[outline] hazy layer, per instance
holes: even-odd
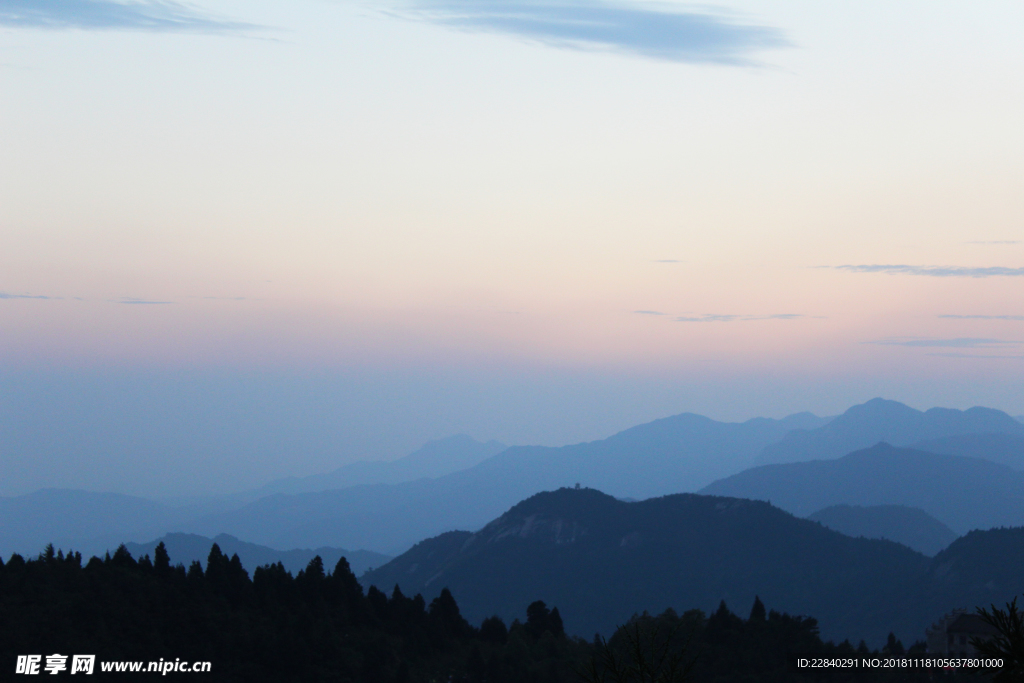
[[[434,438],[462,432],[507,443],[561,444],[606,436],[631,424],[687,410],[727,420],[808,410],[825,415],[881,394],[919,407],[989,405],[1020,415],[1024,359],[1024,209],[1020,184],[1024,111],[1019,6],[861,3],[851,6],[733,2],[719,9],[678,5],[511,3],[519,24],[465,3],[205,2],[180,6],[69,1],[54,9],[0,8],[0,79],[5,156],[0,167],[0,354],[5,493],[76,484],[136,492],[210,490],[327,470],[359,457],[397,457]]]

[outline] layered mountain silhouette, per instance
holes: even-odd
[[[111,493],[99,493],[62,489],[44,489],[24,496],[0,497],[0,554],[5,555],[15,552],[30,556],[38,554],[49,543],[67,548],[72,547],[84,553],[103,553],[107,548],[131,539],[151,538],[196,516],[197,510],[191,507],[172,507],[143,498]]]
[[[182,530],[209,536],[226,533],[274,548],[322,545],[369,549],[388,554],[402,552],[419,540],[453,529],[476,529],[516,503],[537,492],[577,484],[604,489],[620,497],[642,498],[695,489],[719,477],[748,467],[762,447],[795,428],[823,424],[825,419],[804,413],[777,420],[760,418],[741,423],[723,423],[693,414],[683,414],[628,429],[604,440],[562,447],[511,447],[471,468],[435,479],[422,479],[395,485],[366,485],[335,491],[265,497],[234,511],[206,516]]]
[[[386,463],[357,463],[324,475],[276,482],[262,490],[171,505],[136,498],[82,492],[42,493],[0,500],[0,521],[9,520],[0,534],[0,552],[37,553],[50,541],[98,553],[123,541],[144,541],[168,532],[186,532],[211,537],[223,533],[280,550],[307,547],[362,548],[394,556],[421,539],[454,529],[478,529],[517,502],[537,492],[580,483],[622,498],[637,499],[695,490],[754,466],[765,454],[800,446],[806,453],[844,455],[841,449],[881,436],[926,445],[933,450],[982,457],[1016,467],[1024,426],[999,411],[981,408],[964,411],[933,409],[923,413],[895,402],[875,399],[832,420],[802,413],[779,420],[759,418],[740,423],[724,423],[687,412],[628,429],[606,439],[561,447],[520,446],[504,449],[496,442],[480,443],[462,435],[433,442],[405,458]],[[922,505],[895,498],[827,500],[800,514],[809,514],[836,503]],[[947,522],[958,533],[987,518]]]
[[[280,562],[285,569],[296,574],[307,566],[314,557],[319,556],[326,566],[335,566],[341,557],[346,558],[353,573],[358,575],[372,568],[381,566],[393,558],[388,556],[363,550],[350,551],[341,548],[321,547],[313,549],[297,549],[281,551],[245,542],[226,534],[221,534],[212,539],[194,534],[172,533],[147,543],[125,543],[127,549],[136,559],[148,554],[152,558],[159,543],[163,542],[172,564],[181,564],[188,568],[192,562],[198,562],[204,569],[212,546],[215,542],[225,556],[238,555],[242,566],[251,574],[257,567]]]
[[[979,458],[1006,465],[1016,470],[1024,471],[1024,436],[1005,433],[981,433],[956,435],[921,441],[911,445],[916,449],[936,453]]]
[[[1002,465],[977,458],[936,454],[881,443],[837,459],[756,467],[716,482],[702,489],[701,493],[772,501],[774,505],[802,517],[832,505],[905,505],[919,508],[960,534],[973,529],[1024,525],[1024,474]]]
[[[536,495],[518,504],[476,533],[452,532],[424,541],[389,563],[363,576],[361,582],[389,591],[397,584],[405,594],[422,593],[428,600],[448,586],[471,622],[495,613],[509,620],[527,595],[558,606],[569,632],[584,635],[608,632],[642,609],[656,614],[669,606],[679,611],[697,607],[711,612],[721,600],[742,610],[757,596],[777,610],[817,616],[825,638],[864,638],[879,644],[891,630],[911,639],[922,638],[925,628],[937,617],[955,607],[997,602],[1014,596],[1024,579],[1024,564],[1014,563],[1024,548],[1022,529],[976,532],[958,540],[932,560],[895,542],[849,537],[809,520],[797,518],[765,502],[681,493],[628,504],[594,490],[564,489]],[[978,560],[979,551],[998,559]]]
[[[843,504],[827,507],[809,516],[810,520],[819,522],[829,528],[849,536],[891,540],[907,546],[928,556],[933,556],[948,546],[957,538],[957,534],[944,524],[920,509],[901,505],[860,506]]]
[[[778,442],[766,446],[757,457],[757,464],[783,463],[837,458],[882,441],[899,446],[906,446],[923,441],[968,434],[1007,434],[1024,437],[1024,425],[1002,411],[987,408],[977,407],[963,411],[945,408],[933,408],[922,412],[898,402],[877,398],[851,408],[825,425],[815,429],[793,430]]]
[[[456,435],[448,438],[431,441],[407,456],[391,461],[361,461],[348,464],[331,472],[303,477],[290,477],[274,481],[253,492],[260,496],[270,495],[276,493],[298,493],[331,490],[366,484],[394,484],[424,478],[434,478],[471,467],[504,450],[507,446],[497,441],[479,442],[466,435]]]

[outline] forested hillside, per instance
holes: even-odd
[[[428,603],[419,595],[408,597],[395,588],[389,595],[372,588],[365,595],[343,559],[329,572],[318,557],[294,577],[279,565],[261,567],[250,578],[235,555],[229,559],[214,545],[204,572],[200,565],[172,566],[162,545],[152,558],[135,559],[122,547],[112,556],[83,563],[81,555],[52,550],[27,561],[16,555],[0,565],[0,665],[12,672],[19,654],[96,654],[95,680],[125,680],[124,673],[104,673],[102,664],[114,661],[163,661],[210,662],[210,673],[173,673],[175,679],[217,681],[223,683],[346,683],[578,683],[616,680],[614,670],[644,663],[666,674],[671,661],[693,682],[846,681],[929,680],[926,672],[895,676],[875,671],[841,672],[797,671],[788,657],[792,653],[820,656],[868,654],[865,645],[823,643],[815,619],[770,611],[756,598],[747,619],[732,613],[723,602],[710,616],[698,610],[634,616],[606,641],[567,637],[559,609],[534,600],[509,626],[498,617],[484,619],[478,628],[464,619],[453,595],[446,589]],[[905,645],[891,637],[883,654],[903,654]]]

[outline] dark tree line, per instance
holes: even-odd
[[[236,556],[229,558],[214,544],[206,565],[172,566],[162,543],[151,557],[133,558],[123,546],[112,555],[83,562],[80,554],[48,550],[29,561],[17,555],[0,564],[0,678],[10,678],[18,654],[95,654],[98,660],[159,660],[212,661],[213,674],[169,674],[174,677],[222,681],[413,683],[602,683],[700,681],[930,680],[927,676],[887,678],[874,672],[843,676],[795,670],[789,656],[794,653],[823,656],[869,654],[867,647],[822,642],[815,619],[767,611],[758,599],[746,620],[732,613],[724,603],[710,616],[698,610],[637,615],[606,640],[596,635],[592,641],[566,636],[559,611],[538,601],[526,607],[525,621],[506,624],[498,617],[487,618],[477,627],[467,623],[447,588],[428,604],[421,595],[405,596],[396,585],[389,595],[371,586],[365,593],[343,558],[329,571],[318,556],[294,577],[280,563],[257,568],[250,577]],[[892,636],[885,650],[893,654],[903,653],[903,646]]]
[[[83,562],[80,554],[56,552],[51,548],[34,560],[15,555],[0,565],[0,679],[8,680],[19,654],[95,654],[98,660],[175,660],[212,662],[213,674],[168,674],[211,681],[343,681],[383,683],[442,681],[456,683],[575,680],[575,670],[588,653],[588,643],[566,637],[558,611],[538,602],[528,606],[526,622],[507,625],[497,616],[484,621],[479,628],[467,623],[447,588],[428,604],[420,595],[407,597],[396,585],[389,596],[372,586],[365,593],[344,558],[329,572],[318,556],[294,577],[280,563],[257,568],[250,577],[236,555],[228,559],[214,544],[205,569],[196,561],[190,567],[172,566],[162,543],[152,557],[133,558],[123,546],[112,555]]]

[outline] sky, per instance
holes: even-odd
[[[1024,415],[1024,95],[1020,3],[850,2],[601,3],[570,0],[204,0],[200,2],[85,0],[0,0],[0,463],[0,496],[60,486],[155,496],[237,491],[278,477],[327,471],[353,460],[399,457],[429,440],[459,433],[516,444],[558,445],[603,437],[635,424],[688,410],[730,422],[807,410],[827,416],[879,395],[920,408],[984,405]]]

